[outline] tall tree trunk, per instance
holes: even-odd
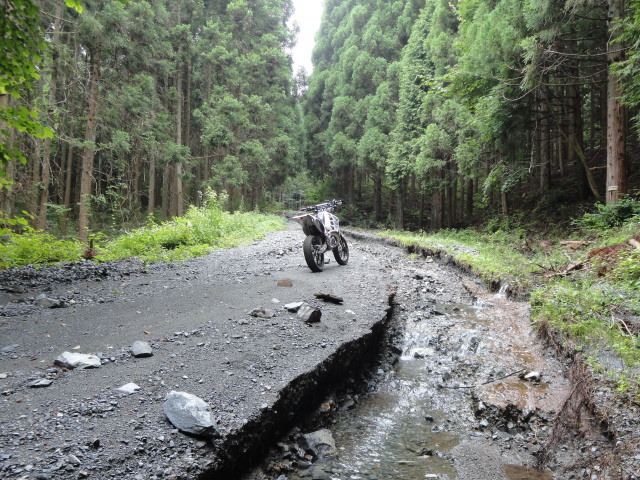
[[[69,141],[68,146],[64,185],[64,192],[63,196],[65,209],[62,220],[61,231],[63,235],[67,235],[67,227],[69,214],[68,210],[72,209],[72,177],[74,169],[74,150],[73,143]],[[72,81],[73,87],[71,90],[70,113],[71,119],[75,118],[76,111],[78,111],[77,102],[73,100],[78,98],[77,91],[77,82]],[[70,74],[74,79],[78,77],[78,66],[79,50],[76,39],[74,42],[74,53],[73,70]],[[73,139],[75,132],[75,122],[69,121],[70,127],[68,134],[69,138]],[[66,80],[70,80],[68,75]]]
[[[182,164],[181,160],[178,160],[175,166],[175,180],[172,205],[172,215],[179,216],[183,216],[184,206],[182,176]],[[176,145],[182,145],[182,132],[183,126],[182,122],[183,108],[183,81],[182,68],[178,68],[177,86],[178,98],[176,102]]]
[[[153,214],[155,207],[155,200],[156,178],[156,168],[155,155],[151,154],[149,161],[149,174],[148,197],[147,212],[149,215]]]
[[[621,194],[627,193],[627,167],[626,141],[627,119],[626,107],[621,103],[620,99],[622,92],[615,76],[609,71],[607,90],[607,168],[606,201],[608,205],[617,203]],[[620,38],[619,27],[614,23],[624,16],[624,0],[609,0],[609,21],[610,41],[608,45],[608,57],[610,65],[623,59],[623,43],[616,41]]]
[[[474,198],[474,183],[472,179],[467,181],[467,188],[466,199],[465,214],[467,221],[471,220],[473,216]]]
[[[35,225],[37,229],[44,229],[46,225],[47,205],[49,198],[49,187],[51,175],[51,160],[52,138],[45,138],[44,143],[42,161],[42,183],[40,189],[40,195]],[[56,100],[57,83],[60,36],[60,32],[64,3],[63,1],[59,0],[56,3],[53,27],[54,34],[52,36],[52,64],[51,77],[49,81],[49,103],[48,108],[50,114],[53,111]],[[54,122],[50,118],[47,123],[51,125]]]
[[[13,210],[11,207],[12,187],[10,183],[9,185],[0,186],[0,220],[5,216],[10,218],[13,214]],[[9,136],[5,136],[7,123],[0,120],[0,142],[1,142],[8,146],[12,145],[14,143],[13,136],[14,129],[10,129]],[[6,164],[0,163],[0,167],[5,168],[5,177],[11,184],[13,181],[13,160],[8,159]],[[0,93],[0,109],[9,107],[10,95],[6,94],[2,95]]]
[[[374,184],[373,201],[373,216],[376,222],[381,219],[382,195],[382,177],[380,173],[376,172],[373,179]]]
[[[551,178],[550,138],[550,109],[549,109],[547,89],[546,89],[540,104],[540,112],[541,116],[540,123],[540,182],[539,186],[541,191],[544,192],[550,188]]]
[[[81,242],[87,242],[89,223],[89,215],[94,157],[94,144],[96,137],[96,126],[98,103],[100,71],[100,41],[91,53],[90,68],[90,77],[89,79],[90,87],[88,107],[88,114],[85,137],[85,147],[83,148],[81,177],[80,184],[80,200],[78,222],[78,234]]]

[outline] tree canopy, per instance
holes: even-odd
[[[132,1],[4,0],[2,12],[3,54],[0,60],[0,206],[5,220],[21,211],[29,212],[33,226],[67,233],[70,224],[82,239],[98,228],[114,227],[184,214],[186,205],[199,203],[207,189],[227,193],[231,210],[263,208],[302,197],[341,196],[370,224],[422,229],[450,228],[474,223],[487,214],[522,212],[602,199],[610,203],[638,188],[639,71],[637,54],[640,2],[623,3],[618,0],[576,0],[555,2],[532,0],[326,0],[313,55],[313,74],[293,76],[290,48],[295,43],[291,0],[138,0]]]

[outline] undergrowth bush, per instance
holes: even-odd
[[[226,200],[210,192],[203,207],[190,207],[185,216],[158,224],[151,222],[145,227],[133,231],[112,241],[100,246],[98,259],[103,261],[137,257],[147,262],[172,261],[200,256],[218,248],[229,248],[251,242],[269,232],[284,228],[284,220],[279,217],[252,212],[230,214],[221,209]]]
[[[0,242],[0,268],[10,268],[33,264],[50,264],[68,261],[76,261],[80,259],[83,251],[83,246],[76,240],[61,240],[48,233],[31,230],[22,234],[6,233],[3,241]]]
[[[604,231],[616,227],[620,227],[626,222],[636,217],[640,221],[640,196],[636,195],[623,195],[617,203],[613,204],[596,204],[596,212],[584,214],[583,217],[574,221],[577,226],[590,230]]]
[[[137,257],[146,262],[175,261],[203,255],[217,248],[228,248],[252,242],[270,232],[284,228],[284,218],[253,212],[231,214],[223,210],[223,206],[226,201],[225,196],[219,197],[212,193],[208,193],[203,207],[190,207],[184,217],[179,217],[167,222],[155,223],[151,218],[145,227],[135,229],[110,241],[101,233],[91,235],[94,242],[94,258],[98,261],[108,261]],[[0,268],[18,267],[30,264],[55,263],[63,261],[79,261],[88,247],[75,240],[60,240],[49,234],[41,232],[30,232],[22,235],[8,233],[0,244]]]

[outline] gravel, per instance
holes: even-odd
[[[0,271],[0,479],[149,479],[240,478],[239,471],[262,458],[264,452],[278,440],[288,459],[313,471],[313,478],[323,478],[338,465],[330,458],[315,459],[301,450],[297,439],[306,432],[296,428],[310,421],[331,424],[339,411],[346,416],[361,404],[365,391],[380,388],[390,368],[389,360],[400,353],[392,343],[386,357],[375,356],[386,332],[396,328],[398,314],[429,326],[441,345],[416,347],[415,355],[427,361],[435,354],[442,356],[432,371],[434,385],[457,386],[512,373],[500,359],[500,351],[482,350],[488,345],[512,350],[532,337],[518,335],[521,324],[504,321],[500,330],[485,325],[460,333],[449,319],[456,304],[472,302],[483,287],[450,266],[420,258],[413,260],[401,249],[362,234],[348,235],[351,257],[348,266],[341,267],[331,258],[323,273],[314,274],[306,267],[302,251],[303,233],[291,222],[288,229],[251,244],[180,263],[146,266],[136,260],[97,265],[88,262],[36,269],[31,267]],[[489,385],[464,393],[459,390],[453,403],[434,403],[461,426],[460,445],[444,456],[465,479],[485,470],[495,475],[503,461],[495,456],[482,460],[483,446],[492,445],[503,459],[536,454],[552,430],[555,415],[570,387],[562,374],[569,362],[562,358],[551,367],[537,368],[549,390],[533,409],[510,410]],[[640,458],[632,446],[640,443],[637,404],[622,404],[603,380],[595,382],[594,403],[608,414],[610,433],[598,427],[585,436],[574,428],[556,443],[550,464],[556,478],[639,478]],[[169,421],[162,408],[171,390],[195,395],[209,405],[217,434],[213,438],[184,434]],[[53,363],[64,352],[98,356],[101,368],[71,369]],[[294,479],[294,473],[261,468],[257,478]],[[343,299],[342,303],[323,301],[318,292]],[[461,345],[475,356],[472,360],[460,356]],[[550,362],[549,353],[540,347],[539,356]],[[424,272],[426,263],[438,273]],[[390,300],[394,300],[394,315],[390,315]]]

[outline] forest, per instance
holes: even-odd
[[[571,206],[581,202],[613,204],[638,194],[640,75],[640,0],[326,0],[313,55],[314,72],[293,72],[290,49],[297,39],[291,0],[2,0],[3,58],[0,63],[0,221],[16,230],[27,221],[32,228],[85,240],[93,231],[116,233],[126,227],[183,216],[189,205],[200,205],[209,191],[225,197],[229,211],[271,211],[296,208],[306,202],[342,196],[350,207],[348,215],[366,225],[430,231],[468,226],[494,215],[569,215]]]

